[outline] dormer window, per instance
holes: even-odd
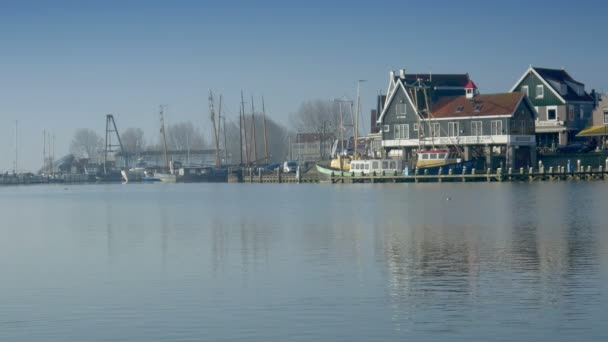
[[[456,113],[461,113],[463,111],[464,107],[463,105],[459,105],[456,109]]]
[[[545,98],[544,97],[544,85],[537,85],[536,88],[536,98],[539,99]]]
[[[529,98],[529,88],[526,84],[526,86],[522,86],[521,89],[521,91],[525,93],[527,97],[528,96]]]
[[[483,104],[477,104],[475,107],[474,111],[476,112],[480,112],[483,106]]]

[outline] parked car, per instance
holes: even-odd
[[[564,145],[557,148],[557,153],[585,153],[590,151],[594,148],[586,144],[580,143],[572,143],[574,144]]]
[[[296,173],[297,167],[298,166],[297,162],[293,161],[285,161],[283,165],[283,172],[288,173]]]

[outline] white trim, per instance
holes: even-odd
[[[548,84],[546,80],[539,75],[534,69],[534,68],[530,66],[523,75],[515,84],[511,89],[510,92],[514,92],[515,90],[528,75],[531,72],[535,74],[543,83],[545,85],[552,91],[554,95],[565,104],[566,102],[562,96],[552,87]]]
[[[524,93],[529,97],[529,88],[526,84],[525,86],[521,86],[521,88],[522,92],[525,87],[525,89]]]
[[[558,106],[546,106],[545,115],[546,113],[546,120],[539,120],[542,121],[558,121]],[[549,110],[555,110],[555,119],[549,119],[549,118],[548,114]]]
[[[388,133],[390,132],[390,125],[384,125],[383,128],[383,132]]]
[[[398,139],[382,140],[382,147],[413,147],[421,145],[423,146],[444,145],[450,146],[453,145],[480,145],[493,144],[529,146],[534,146],[536,143],[536,136],[533,134],[529,135],[491,135],[469,136],[447,137],[437,137],[433,138],[429,137],[422,139]]]
[[[414,110],[414,112],[420,119],[420,115],[418,111],[418,110],[412,101],[408,93],[405,88],[401,79],[399,81],[399,87],[395,87],[393,92],[391,95],[389,100],[387,100],[387,103],[383,109],[382,113],[377,121],[377,123],[382,123],[383,118],[386,113],[388,108],[392,102],[394,98],[394,97],[397,93],[398,89],[402,89],[411,106]]]
[[[544,99],[544,90],[545,86],[541,84],[537,84],[536,86],[535,84],[535,99]],[[539,89],[541,90],[539,93]]]
[[[425,118],[420,120],[425,121],[430,121],[430,122],[434,121],[455,120],[465,120],[476,119],[497,118],[507,118],[513,116],[513,114],[501,114],[499,115],[480,115],[476,116],[456,117],[434,118],[429,119]]]

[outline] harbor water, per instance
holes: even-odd
[[[608,341],[608,326],[604,323],[608,304],[608,182],[574,182],[389,184],[329,185],[313,184],[162,184],[42,185],[0,187],[0,341],[405,341],[573,341]]]

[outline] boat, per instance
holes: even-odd
[[[428,150],[420,150],[417,155],[416,167],[418,170],[418,174],[423,174],[436,175],[440,173],[444,174],[448,174],[451,170],[453,174],[462,173],[464,168],[469,169],[469,170],[475,167],[476,160],[464,161],[461,157],[460,152],[456,149],[432,149]]]
[[[317,163],[316,166],[319,176],[320,181],[325,182],[330,181],[332,176],[336,176],[353,177],[372,174],[381,175],[385,174],[386,175],[403,174],[403,161],[392,159],[365,159],[363,160],[354,160],[350,162],[349,171],[342,170],[338,168]]]
[[[192,183],[197,182],[228,182],[228,170],[224,168],[219,168],[207,166],[183,166],[178,169],[176,182]]]

